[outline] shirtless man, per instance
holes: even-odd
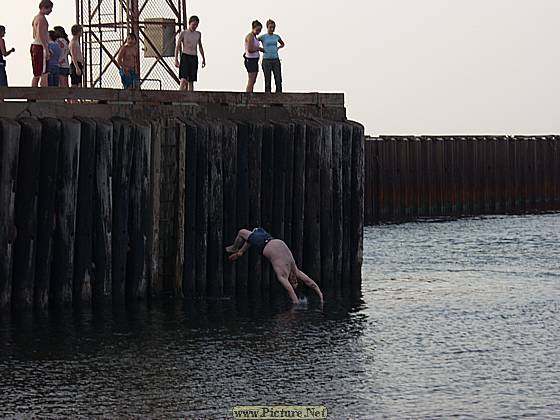
[[[7,50],[5,42],[4,37],[6,33],[6,28],[0,24],[0,87],[7,87],[8,83],[6,69],[6,62],[4,57],[7,57],[14,52],[15,52],[15,48],[11,48],[10,50]]]
[[[34,18],[32,22],[33,34],[33,41],[30,50],[31,55],[33,72],[32,87],[40,86],[44,87],[48,86],[47,62],[51,56],[48,48],[49,38],[49,26],[46,17],[48,15],[52,12],[53,4],[51,0],[42,0],[39,4],[39,12]]]
[[[190,16],[188,28],[180,33],[177,39],[175,53],[175,66],[179,68],[180,90],[194,91],[194,84],[197,80],[198,66],[198,49],[202,57],[202,68],[206,67],[205,53],[202,45],[201,34],[197,29],[199,24],[199,18],[196,16]]]
[[[257,249],[263,256],[269,260],[281,285],[286,289],[293,304],[298,304],[299,300],[295,290],[298,285],[298,280],[302,281],[309,287],[319,296],[321,303],[323,303],[323,295],[318,285],[302,271],[298,269],[293,256],[287,245],[281,240],[272,238],[272,236],[262,228],[256,228],[252,231],[241,229],[232,245],[226,248],[226,251],[231,254],[229,260],[234,261],[241,257],[247,250],[251,246]]]
[[[70,71],[71,87],[82,87],[82,83],[84,63],[84,59],[80,41],[83,31],[82,26],[78,25],[73,25],[71,29],[72,39],[70,40],[69,47],[71,58]]]
[[[139,72],[137,68],[138,58],[137,38],[133,33],[128,34],[126,42],[120,49],[117,56],[117,62],[119,66],[121,79],[124,89],[130,89],[138,87],[139,77]]]

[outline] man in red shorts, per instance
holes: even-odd
[[[48,86],[48,79],[47,66],[46,64],[50,57],[50,53],[48,48],[49,36],[49,26],[46,17],[48,15],[52,12],[53,4],[51,0],[42,0],[39,4],[39,12],[34,18],[32,22],[33,32],[33,41],[30,49],[32,62],[33,72],[32,87],[37,87],[40,81],[40,86],[44,87]]]

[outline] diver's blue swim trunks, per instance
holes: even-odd
[[[261,255],[266,246],[273,238],[268,232],[261,228],[255,228],[251,234],[248,238],[248,241],[252,247],[254,247]]]

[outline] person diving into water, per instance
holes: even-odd
[[[231,254],[228,260],[235,261],[239,258],[252,246],[263,256],[268,259],[271,264],[279,282],[286,289],[293,304],[299,304],[299,299],[295,291],[298,286],[299,279],[315,292],[323,304],[323,295],[318,285],[302,271],[297,267],[292,253],[286,244],[282,240],[273,238],[267,231],[261,228],[256,228],[252,231],[245,229],[241,229],[238,234],[234,242],[231,246],[226,247],[226,251]]]

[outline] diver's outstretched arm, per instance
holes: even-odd
[[[323,300],[323,295],[318,285],[302,271],[298,269],[296,273],[298,279],[302,281],[318,295],[320,299],[321,303],[323,303],[324,299]]]

